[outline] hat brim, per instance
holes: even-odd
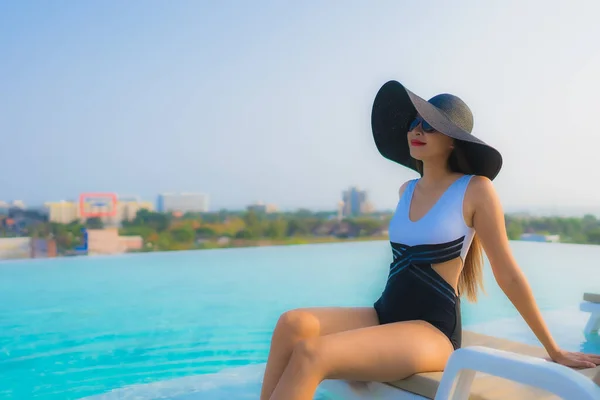
[[[464,153],[472,170],[470,173],[488,177],[491,181],[497,176],[502,166],[502,156],[497,150],[473,135],[457,126],[439,109],[427,101],[408,90],[401,83],[392,80],[384,84],[377,93],[373,105],[371,120],[373,136],[377,148],[382,156],[416,171],[416,162],[411,156],[407,136],[409,125],[418,114],[438,131],[463,143]]]

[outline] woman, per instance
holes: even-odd
[[[600,356],[568,352],[558,348],[542,319],[529,286],[512,255],[507,238],[502,208],[491,182],[501,169],[502,158],[499,152],[471,134],[473,120],[471,112],[464,102],[453,95],[443,94],[426,101],[407,90],[398,82],[390,81],[380,89],[375,99],[372,114],[372,129],[377,148],[384,157],[418,171],[422,178],[404,183],[399,190],[400,199],[389,228],[393,259],[385,288],[373,307],[355,308],[313,308],[288,311],[280,317],[273,335],[261,393],[261,400],[312,400],[319,383],[325,379],[387,382],[402,379],[416,373],[443,370],[451,353],[461,345],[460,295],[466,295],[469,300],[476,300],[477,289],[482,283],[482,246],[489,259],[495,279],[555,362],[574,367],[593,367],[600,362]]]

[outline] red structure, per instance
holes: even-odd
[[[111,217],[116,215],[117,211],[117,195],[114,193],[84,193],[80,195],[79,205],[81,217],[89,218],[98,217]],[[111,206],[107,210],[103,209],[107,206]],[[102,210],[94,210],[98,208]]]

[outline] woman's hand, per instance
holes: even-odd
[[[557,363],[570,367],[575,368],[593,368],[600,364],[600,355],[596,355],[583,353],[579,352],[570,352],[562,350],[558,350],[556,354],[551,355],[552,360]]]

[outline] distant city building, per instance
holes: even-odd
[[[343,204],[342,211],[343,216],[355,216],[372,212],[373,208],[371,204],[367,199],[367,192],[359,190],[360,189],[356,187],[352,187],[348,190],[343,192],[342,196],[342,200]]]
[[[24,209],[26,208],[26,204],[21,200],[13,200],[10,205],[11,208],[15,208]]]
[[[11,202],[4,201],[0,201],[0,214],[5,214],[11,209],[25,209],[26,205],[23,201],[19,200],[15,200]]]
[[[119,196],[116,206],[117,210],[115,215],[111,217],[103,217],[101,218],[106,225],[118,225],[125,221],[130,221],[134,219],[139,211],[143,209],[150,211],[154,211],[154,206],[152,202],[138,200],[133,198],[129,199],[123,199]]]
[[[86,229],[87,239],[86,247],[88,255],[97,255],[120,254],[134,250],[139,250],[143,248],[143,240],[141,236],[120,236],[117,228],[108,228],[104,229]]]
[[[188,212],[208,212],[209,208],[209,202],[208,195],[199,193],[163,193],[158,196],[157,207],[158,211],[161,212],[180,213],[184,214]]]
[[[31,252],[31,238],[27,237],[16,237],[12,238],[0,238],[0,259],[11,259],[30,258]]]
[[[48,202],[44,204],[45,207],[48,213],[48,217],[49,221],[62,224],[67,224],[76,220],[79,219],[79,205],[75,202],[62,200],[57,202]]]
[[[264,203],[260,201],[255,203],[248,206],[247,205],[247,210],[249,211],[253,211],[256,213],[264,213],[268,214],[270,213],[274,213],[278,211],[278,207],[276,205],[270,204],[264,204]]]
[[[31,258],[52,258],[57,256],[57,245],[55,239],[49,239],[31,238]]]
[[[151,211],[154,209],[152,202],[142,201],[137,198],[128,197],[124,198],[118,197],[115,207],[116,211],[114,215],[108,215],[99,217],[105,225],[119,225],[125,220],[133,220],[139,210],[144,209]],[[85,222],[88,218],[82,216],[79,202],[68,201],[51,202],[45,203],[45,207],[48,213],[48,221],[65,224],[78,220]],[[94,203],[84,204],[84,211],[98,213],[106,213],[111,209],[112,205],[109,201],[99,201],[96,199]]]
[[[56,257],[57,253],[56,246],[56,242],[52,239],[42,239],[27,237],[15,237],[13,238],[0,238],[0,259],[12,259],[35,258],[41,258]]]

